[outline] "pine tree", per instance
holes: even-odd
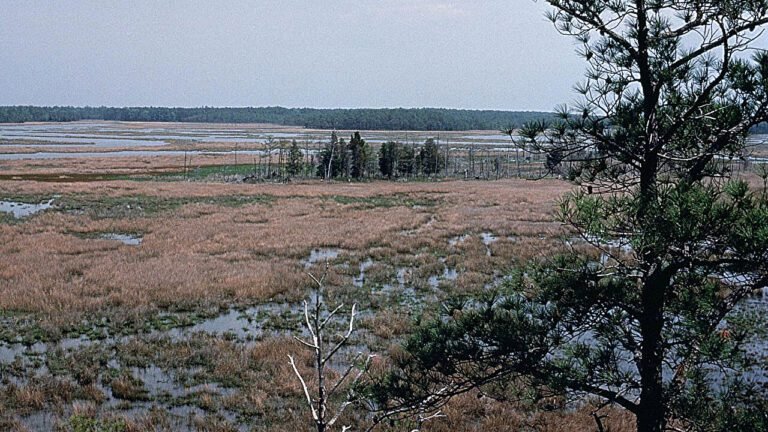
[[[564,157],[579,164],[572,177],[583,187],[563,199],[558,216],[586,247],[519,269],[504,287],[475,299],[446,303],[444,316],[419,329],[405,346],[410,355],[399,360],[400,369],[381,384],[389,404],[419,399],[438,406],[451,396],[479,387],[504,397],[534,397],[552,393],[570,397],[587,396],[624,408],[635,415],[638,432],[660,432],[673,425],[679,430],[767,430],[765,390],[743,379],[753,366],[765,372],[765,359],[747,355],[745,342],[755,336],[755,313],[740,305],[747,295],[768,284],[768,201],[732,176],[727,159],[744,156],[747,135],[751,127],[768,120],[768,53],[758,51],[745,55],[768,20],[768,1],[705,0],[684,2],[671,0],[547,0],[553,9],[549,16],[559,32],[575,36],[588,69],[585,82],[577,86],[582,102],[573,108],[561,108],[559,124],[541,125],[531,145],[555,161]]]
[[[360,179],[368,174],[367,170],[368,162],[372,152],[369,145],[361,137],[359,132],[355,132],[351,137],[348,147],[349,151],[350,176],[356,179]]]
[[[417,170],[417,161],[415,151],[412,146],[406,144],[398,146],[397,167],[397,172],[399,176],[412,176]]]
[[[440,153],[439,149],[433,138],[428,138],[419,152],[419,157],[420,171],[424,174],[428,176],[439,173],[444,168],[445,162],[443,157]]]
[[[319,158],[320,163],[317,169],[317,176],[326,179],[336,178],[346,175],[347,171],[348,152],[346,144],[343,139],[339,139],[334,130],[329,141],[320,153]]]
[[[303,154],[295,138],[292,143],[289,151],[287,169],[287,174],[293,176],[299,175],[303,169]]]
[[[379,156],[378,160],[380,173],[390,179],[397,175],[398,154],[399,148],[399,144],[393,141],[389,141],[382,144],[379,150]]]

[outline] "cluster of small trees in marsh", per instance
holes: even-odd
[[[510,135],[509,143],[489,145],[481,142],[458,142],[440,141],[439,137],[430,137],[420,144],[412,140],[398,141],[392,140],[372,145],[363,138],[360,132],[353,133],[348,140],[333,131],[327,141],[294,140],[290,141],[268,139],[264,144],[264,152],[253,159],[253,179],[311,178],[359,180],[377,178],[395,179],[441,178],[483,179],[520,178],[536,179],[549,176],[573,178],[583,169],[579,163],[584,154],[567,154],[546,152],[536,147],[535,140],[517,133],[526,133],[527,128],[519,130],[513,129],[504,132]],[[748,160],[733,162],[734,172],[747,169]]]
[[[265,143],[265,155],[254,161],[254,173],[256,177],[278,178],[315,176],[325,179],[352,179],[357,180],[381,177],[392,179],[403,177],[429,177],[445,173],[448,148],[440,149],[434,138],[429,138],[421,146],[390,141],[382,144],[377,150],[363,139],[359,131],[352,134],[348,141],[341,137],[334,131],[328,141],[316,153],[317,144],[312,145],[312,151],[308,142],[304,142],[303,147],[296,139],[289,143],[269,140]],[[274,156],[278,159],[273,162]]]
[[[320,153],[316,174],[324,179],[338,178],[360,179],[380,175],[391,179],[398,177],[410,177],[418,175],[429,176],[439,174],[445,166],[445,158],[432,138],[427,139],[424,144],[417,149],[414,145],[401,144],[392,140],[382,144],[377,152],[356,132],[352,135],[348,143],[334,132],[329,142]]]

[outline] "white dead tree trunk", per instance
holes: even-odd
[[[320,280],[308,273],[317,286],[312,307],[304,300],[304,311],[305,325],[309,335],[308,341],[295,336],[300,343],[314,352],[314,367],[317,379],[316,387],[313,394],[297,366],[293,356],[288,356],[291,365],[301,385],[305,398],[318,432],[326,432],[335,425],[348,406],[360,400],[361,396],[355,393],[354,388],[369,367],[374,355],[368,355],[362,365],[360,361],[364,355],[360,352],[351,360],[348,366],[334,383],[329,383],[326,376],[326,368],[329,362],[349,341],[354,329],[356,314],[356,303],[352,307],[346,330],[334,344],[328,337],[328,326],[334,324],[334,317],[343,309],[344,303],[324,314],[325,305],[323,300],[324,282],[328,272],[328,263]],[[345,389],[347,393],[333,410],[329,405],[339,392]],[[341,432],[350,430],[350,426],[341,426]]]
[[[326,170],[325,180],[329,180],[331,179],[332,169],[331,171],[335,149],[337,145],[337,143],[332,140],[331,145],[331,151],[326,169]]]

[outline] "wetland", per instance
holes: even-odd
[[[515,265],[573,247],[574,235],[555,220],[553,209],[559,197],[573,186],[558,179],[478,181],[453,180],[398,182],[375,180],[357,183],[309,181],[243,183],[234,177],[210,175],[238,166],[219,156],[199,157],[201,176],[179,176],[177,155],[130,155],[112,158],[106,154],[101,158],[17,159],[0,162],[0,430],[71,430],[91,424],[97,430],[133,430],[286,431],[305,430],[311,422],[286,355],[295,355],[301,372],[310,373],[313,359],[293,337],[303,335],[303,301],[311,296],[314,284],[308,274],[319,275],[328,269],[325,297],[330,306],[357,304],[361,315],[350,348],[330,374],[342,374],[341,364],[359,351],[378,354],[383,368],[416,321],[432,315],[451,295],[483,292],[500,283]],[[249,129],[229,130],[221,126],[180,126],[170,131],[157,124],[133,126],[86,122],[67,125],[5,126],[0,131],[4,153],[20,139],[26,148],[72,144],[71,139],[93,140],[83,147],[129,147],[147,147],[146,140],[168,149],[213,142],[214,147],[260,145],[271,136],[295,137],[295,131]],[[469,396],[455,399],[446,409],[453,419],[435,422],[435,430],[463,429],[462,413],[472,412],[476,427],[493,429],[504,418],[531,421],[503,403]],[[590,423],[589,410],[575,409],[566,414],[538,413],[535,419],[542,424],[562,425],[562,416]],[[764,312],[768,300],[758,294],[743,306]],[[765,345],[758,340],[752,354],[766,357]],[[349,412],[347,422],[364,422],[359,413]],[[495,135],[477,132],[474,137],[479,142]],[[628,418],[619,412],[612,419],[619,424]]]

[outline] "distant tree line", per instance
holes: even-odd
[[[82,107],[60,106],[47,107],[29,106],[1,106],[0,111],[0,123],[47,122],[63,122],[83,120],[188,122],[227,123],[268,123],[320,129],[378,130],[496,130],[526,123],[534,120],[551,119],[552,114],[540,112],[441,109],[433,108],[361,109],[325,109],[266,107],[244,108],[219,108],[209,107],[187,108],[149,107]]]

